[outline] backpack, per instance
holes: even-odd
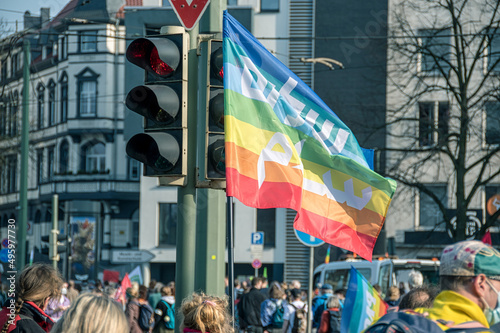
[[[270,326],[274,328],[282,328],[283,326],[283,322],[284,310],[283,301],[278,307],[278,304],[273,302],[276,306],[276,308],[275,312],[274,312],[271,320],[271,324]]]
[[[405,312],[391,312],[393,313],[388,313],[382,317],[374,324],[367,328],[364,333],[426,333],[441,333],[445,332],[440,328],[436,322],[423,316],[422,314],[414,312],[409,313]],[[446,330],[447,333],[453,332],[455,333],[493,332],[489,329],[484,327],[476,322],[470,322],[457,325]]]
[[[295,310],[295,314],[292,329],[292,333],[306,333],[307,329],[307,312],[305,308],[306,307],[305,303],[302,308],[299,308],[292,304],[290,304]]]
[[[329,333],[338,333],[340,332],[341,324],[341,310],[337,311],[327,310],[329,315]]]
[[[138,323],[140,328],[144,331],[149,331],[154,325],[154,312],[152,308],[148,303],[144,304],[136,303],[139,307],[139,312]]]
[[[172,304],[172,305],[167,302],[163,300],[161,301],[166,305],[166,309],[163,315],[163,322],[166,328],[171,330],[175,328],[175,319],[174,304]]]

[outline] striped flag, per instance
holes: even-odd
[[[298,212],[293,226],[298,230],[331,244],[354,252],[371,261],[373,248],[384,221],[388,207],[396,187],[395,181],[384,178],[370,169],[370,163],[351,131],[315,93],[294,74],[271,54],[243,27],[225,11],[224,16],[224,64],[225,146],[227,195],[236,197],[245,205],[258,208],[291,208]]]
[[[358,333],[363,331],[374,322],[387,313],[388,304],[383,301],[378,293],[365,278],[362,274],[360,274],[352,265],[351,267],[348,289],[346,295],[341,321],[341,333]]]

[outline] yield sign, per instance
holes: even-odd
[[[180,21],[186,30],[191,30],[196,24],[202,16],[210,1],[211,0],[169,0],[170,3],[178,17]]]

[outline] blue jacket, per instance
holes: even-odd
[[[313,328],[318,328],[320,324],[322,314],[325,309],[326,311],[326,303],[329,297],[333,295],[334,294],[328,293],[320,296],[316,296],[312,301],[313,326]]]

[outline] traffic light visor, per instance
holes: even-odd
[[[167,172],[174,168],[180,157],[180,147],[178,142],[175,137],[167,133],[159,132],[158,133],[138,134],[132,137],[128,142],[126,147],[126,151],[129,156],[145,164],[158,172]]]
[[[159,76],[166,77],[170,76],[175,72],[179,65],[181,56],[179,48],[172,40],[165,38],[140,38],[133,41],[129,46],[126,53],[127,59],[132,63],[150,72]]]
[[[172,123],[176,118],[179,113],[180,107],[180,99],[176,92],[169,86],[157,85],[149,85],[145,86],[138,86],[132,89],[128,94],[126,100],[126,106],[131,110],[150,119],[157,125],[167,125]]]

